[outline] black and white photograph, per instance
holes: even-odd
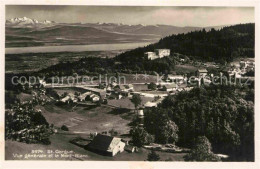
[[[254,5],[236,6],[190,6],[104,5],[20,4],[5,4],[4,31],[4,71],[4,94],[4,160],[11,161],[133,161],[173,163],[178,162],[256,162],[256,146],[255,137],[256,129],[255,106],[256,30],[256,9]]]

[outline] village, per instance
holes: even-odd
[[[218,65],[214,63],[204,63],[194,72],[196,76],[190,77],[186,75],[174,74],[163,75],[158,82],[158,76],[152,75],[127,75],[127,81],[122,85],[118,81],[106,82],[97,81],[93,84],[50,84],[43,80],[39,80],[37,84],[31,85],[34,90],[40,91],[39,99],[37,101],[53,103],[60,112],[62,108],[67,111],[66,116],[52,115],[47,115],[47,109],[43,104],[39,107],[43,114],[55,127],[54,133],[70,133],[78,136],[70,137],[68,142],[73,145],[84,148],[88,151],[94,152],[103,156],[119,156],[124,151],[132,153],[137,152],[139,148],[131,144],[131,137],[129,137],[129,126],[120,128],[120,124],[111,124],[107,121],[103,121],[104,125],[97,121],[90,130],[79,130],[85,127],[84,121],[88,121],[85,116],[75,112],[82,112],[86,113],[90,112],[97,113],[101,110],[105,112],[109,110],[113,112],[127,112],[131,119],[135,118],[139,119],[139,126],[143,127],[144,110],[158,106],[167,96],[176,94],[183,91],[189,91],[196,87],[203,85],[208,85],[214,82],[213,77],[224,73],[233,78],[241,78],[246,77],[247,73],[254,70],[254,61],[247,61],[241,60],[231,64],[229,68],[222,72],[217,72],[220,74],[213,74],[208,72],[207,68],[213,65],[216,69],[220,69]],[[178,147],[173,144],[153,144],[143,146],[145,149],[154,150],[170,153],[184,153],[190,150]],[[170,56],[171,51],[168,49],[156,49],[155,52],[147,52],[143,54],[149,60],[159,59]],[[27,142],[25,136],[27,131],[22,131],[18,135],[18,139]],[[141,100],[139,104],[135,104],[132,100],[137,95]],[[186,61],[181,58],[180,62]],[[96,125],[103,126],[95,128]],[[101,114],[101,118],[106,116]],[[128,121],[124,121],[125,126]],[[28,101],[22,102],[22,105]],[[28,131],[31,133],[36,131]],[[33,143],[33,138],[30,139]],[[47,108],[50,109],[51,105]],[[108,127],[105,126],[107,123]],[[139,78],[137,82],[135,81]]]

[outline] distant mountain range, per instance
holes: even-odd
[[[26,17],[20,18],[14,18],[6,20],[6,47],[15,47],[36,46],[40,46],[65,45],[101,44],[114,43],[123,43],[146,42],[157,42],[160,38],[174,34],[178,34],[185,33],[197,30],[202,30],[202,27],[180,27],[168,25],[128,25],[120,23],[58,23],[51,21],[46,20],[42,22],[35,19],[31,19]],[[218,29],[224,26],[218,26],[216,27],[207,27],[204,29],[209,30],[212,28]]]
[[[40,27],[51,26],[56,23],[53,21],[44,20],[43,22],[39,22],[39,21],[35,19],[31,19],[26,17],[21,17],[23,18],[14,18],[6,20],[6,26],[15,27]]]

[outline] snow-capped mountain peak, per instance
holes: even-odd
[[[24,16],[25,17],[17,18],[13,18],[6,20],[6,25],[8,26],[23,27],[35,27],[40,26],[49,25],[55,22],[51,21],[45,20],[42,22],[41,22],[35,19],[31,19]]]
[[[33,19],[34,23],[39,23],[39,21],[35,19]]]

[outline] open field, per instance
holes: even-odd
[[[17,95],[17,99],[18,99],[22,102],[29,101],[33,99],[33,96],[31,94],[23,93],[19,93],[21,94]]]
[[[53,90],[57,92],[58,95],[61,95],[65,93],[65,92],[74,94],[76,92],[80,92],[81,94],[87,91],[81,88],[72,87],[70,88],[54,88]]]
[[[64,124],[68,126],[71,132],[80,133],[84,133],[88,134],[90,133],[108,131],[112,129],[117,131],[122,134],[128,134],[130,129],[128,125],[131,121],[134,114],[129,114],[126,112],[123,114],[117,114],[113,113],[113,109],[108,107],[103,106],[90,109],[84,106],[77,106],[72,109],[72,107],[68,105],[61,106],[49,105],[44,106],[38,106],[42,111],[42,113],[46,119],[50,124],[54,124],[55,126],[60,127]],[[130,116],[127,121],[120,116]]]
[[[186,64],[188,65],[175,65],[175,69],[176,73],[181,73],[179,72],[187,73],[194,72],[199,68],[192,65],[190,65]]]
[[[123,99],[115,100],[116,99],[112,100],[108,100],[108,105],[111,105],[117,107],[129,109],[133,109],[131,110],[135,109],[134,105],[131,101],[130,98],[121,98]],[[153,98],[145,97],[141,97],[142,101],[141,105],[142,105],[149,101],[153,101],[155,99]]]
[[[69,143],[70,140],[76,137],[76,135],[71,135],[55,134],[50,137],[51,143],[50,145],[33,144],[29,144],[12,141],[9,140],[5,142],[5,150],[6,148],[5,159],[8,160],[75,160],[104,161],[143,161],[147,159],[147,155],[151,151],[143,148],[139,149],[139,152],[135,153],[129,153],[125,151],[124,152],[113,157],[103,156],[84,149],[75,145],[71,143]],[[55,158],[36,158],[32,157],[28,159],[22,158],[15,158],[12,153],[20,154],[24,155],[31,152],[31,150],[41,150],[44,152],[48,151],[46,150],[51,150],[55,152],[65,150],[74,152],[71,154],[76,154],[83,155],[83,157],[77,158],[72,157]],[[187,153],[172,153],[162,152],[158,151],[157,154],[159,154],[161,159],[161,160],[165,160],[169,158],[171,158],[173,162],[174,161],[183,161],[183,156]]]

